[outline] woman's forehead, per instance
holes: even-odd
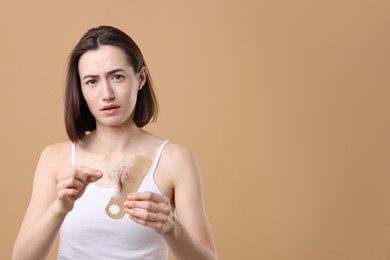
[[[99,74],[103,72],[108,72],[117,69],[127,69],[132,66],[128,62],[126,54],[118,47],[107,45],[105,45],[98,48],[99,49],[90,50],[86,52],[81,56],[79,61],[78,68],[80,75],[83,74]]]

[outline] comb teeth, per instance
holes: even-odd
[[[134,155],[131,159],[128,164],[120,166],[113,170],[116,175],[120,175],[118,179],[118,187],[114,193],[106,207],[106,212],[108,216],[115,219],[119,219],[123,217],[125,213],[123,205],[124,202],[129,193],[137,191],[141,183],[149,169],[152,161],[148,158],[140,155]],[[115,206],[119,207],[119,212],[112,212],[112,206]]]

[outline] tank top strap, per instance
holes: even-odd
[[[76,166],[76,145],[73,141],[71,144],[71,164],[72,162],[71,166],[74,166],[72,167]]]
[[[167,140],[165,140],[160,146],[154,159],[151,167],[150,174],[148,175],[154,176],[154,174],[158,165],[162,153],[164,148],[169,141]]]

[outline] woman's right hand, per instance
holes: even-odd
[[[57,185],[57,199],[59,202],[61,212],[67,213],[73,209],[74,203],[77,199],[81,197],[85,190],[88,185],[89,184],[98,180],[103,176],[102,172],[88,167],[80,166],[74,167],[67,167],[62,170],[56,177]]]

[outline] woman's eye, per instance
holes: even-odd
[[[93,79],[86,81],[85,84],[88,85],[92,85],[96,83],[96,80],[94,79]]]
[[[116,73],[113,77],[114,80],[121,80],[123,77],[123,75],[117,74]]]

